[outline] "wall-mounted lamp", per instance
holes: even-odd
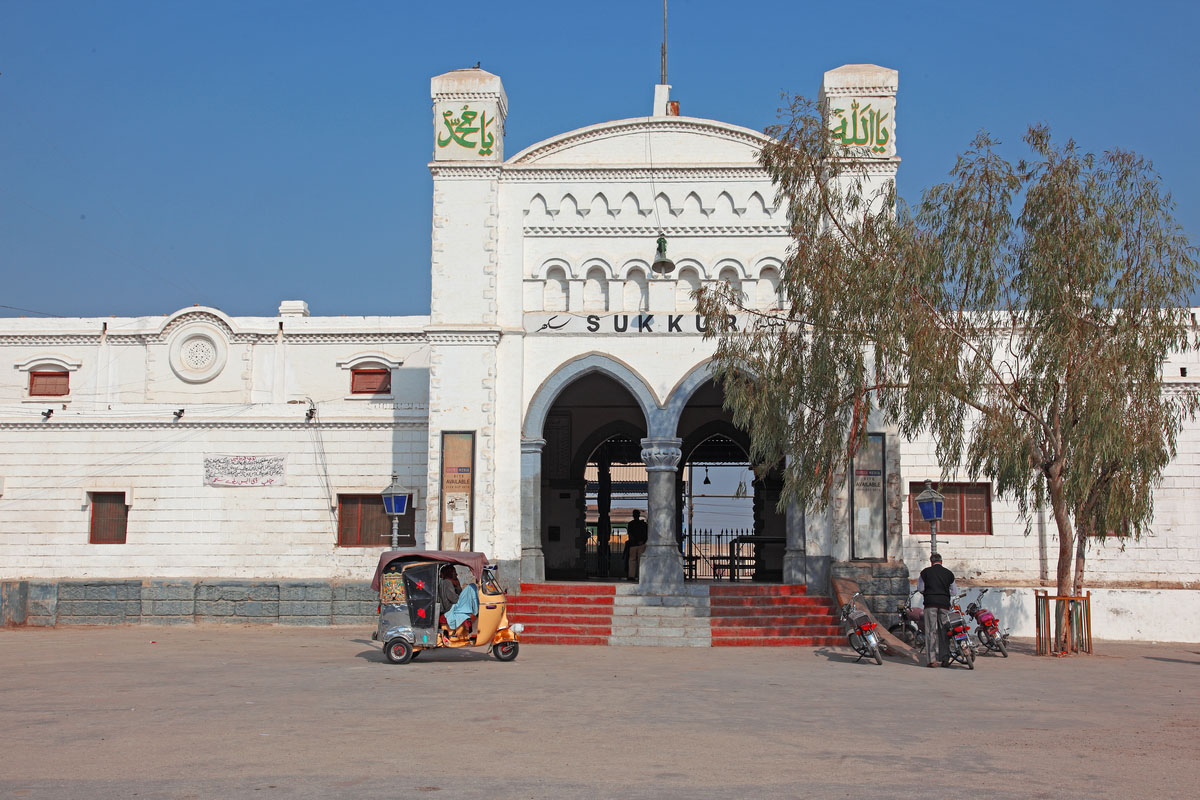
[[[46,409],[42,414],[43,420],[47,420],[53,415],[54,411],[53,409]]]
[[[182,408],[172,413],[175,420],[179,420],[185,413],[185,409]]]

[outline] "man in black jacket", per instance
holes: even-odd
[[[949,651],[947,639],[943,630],[951,604],[951,597],[958,592],[954,574],[942,565],[942,556],[933,552],[930,559],[931,565],[921,571],[916,589],[924,596],[924,627],[928,667],[949,666]]]

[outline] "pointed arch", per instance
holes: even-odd
[[[651,432],[659,415],[659,406],[652,389],[644,377],[624,363],[602,353],[593,352],[578,357],[559,366],[535,391],[528,405],[522,430],[524,437],[528,439],[541,438],[546,418],[555,401],[565,388],[580,378],[593,373],[600,373],[613,380],[631,394],[642,411],[646,430]]]

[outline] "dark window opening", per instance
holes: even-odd
[[[91,499],[91,517],[89,531],[89,544],[126,544],[128,513],[124,492],[94,492],[89,494]]]
[[[391,519],[385,512],[381,495],[360,495],[338,494],[338,547],[390,547]],[[399,547],[415,547],[415,515],[409,495],[409,512],[399,517]]]
[[[989,483],[948,483],[934,486],[945,498],[942,520],[938,522],[937,534],[961,534],[988,535],[992,533],[992,527],[990,495],[991,488]],[[910,484],[909,499],[910,527],[911,534],[928,534],[931,528],[922,518],[915,500],[925,487],[923,482],[914,482]]]

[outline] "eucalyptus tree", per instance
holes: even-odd
[[[913,207],[898,203],[892,184],[872,188],[866,158],[833,139],[821,105],[795,97],[771,129],[760,159],[787,210],[791,241],[781,276],[778,309],[753,308],[728,284],[699,289],[696,302],[716,340],[715,369],[736,423],[749,432],[754,463],[784,465],[784,501],[824,506],[860,447],[873,414],[883,414],[907,437],[932,436],[942,470],[991,479],[997,495],[1014,500],[1028,525],[1035,507],[1051,509],[1058,536],[1057,592],[1080,591],[1088,544],[1099,537],[1139,537],[1152,521],[1154,487],[1173,456],[1180,427],[1197,412],[1197,395],[1163,383],[1167,355],[1197,346],[1187,302],[1197,283],[1196,251],[1173,216],[1174,205],[1149,162],[1130,152],[1084,153],[1074,142],[1054,143],[1047,127],[1032,126],[1025,137],[1030,156],[1014,164],[1000,154],[997,141],[982,132],[958,158],[947,182],[930,188]],[[730,313],[752,321],[738,329]]]

